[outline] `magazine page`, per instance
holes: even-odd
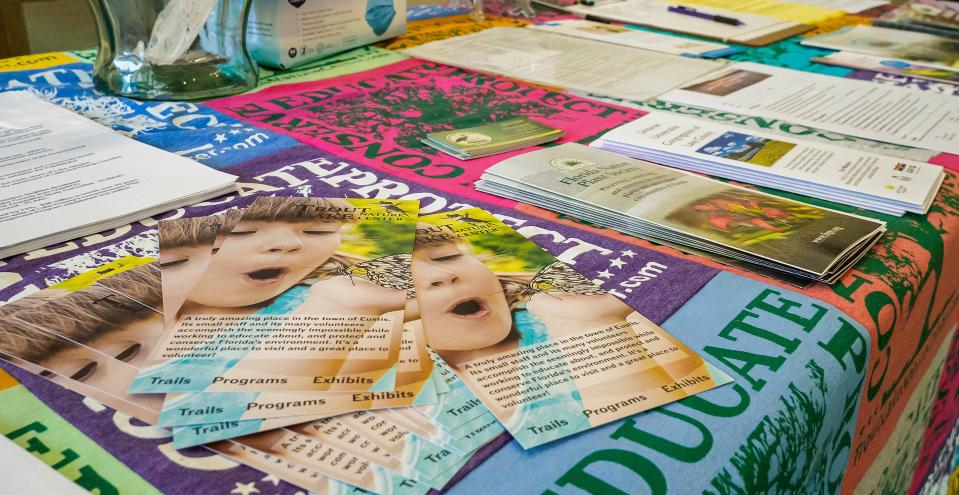
[[[665,101],[769,118],[774,118],[829,131],[908,146],[959,154],[959,102],[953,97],[932,92],[810,73],[753,63],[736,63],[719,73],[663,94],[660,98]]]
[[[166,340],[159,345],[145,368],[130,387],[133,392],[305,391],[310,390],[372,391],[392,389],[400,346],[403,314],[408,286],[409,256],[417,205],[415,201],[270,197],[256,198],[217,249],[200,277],[189,290]]]
[[[413,261],[413,278],[427,342],[523,446],[529,448],[704,391],[731,380],[669,334],[483,210],[469,209],[420,217]]]

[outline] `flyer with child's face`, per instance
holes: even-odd
[[[404,307],[409,286],[410,254],[418,203],[414,201],[288,197],[260,197],[251,204],[228,233],[220,233],[201,274],[184,274],[182,289],[173,290],[180,306],[167,308],[167,332],[130,388],[130,392],[372,391],[393,389],[401,339]],[[168,264],[164,269],[164,289],[168,285]],[[209,246],[209,236],[194,244]]]
[[[164,402],[159,421],[160,426],[183,426],[257,419],[278,418],[309,415],[317,417],[330,416],[352,411],[437,403],[437,393],[432,379],[433,363],[420,329],[404,325],[394,390],[352,392],[205,392],[178,394],[169,394]]]
[[[128,394],[125,389],[162,333],[160,281],[160,272],[150,259],[128,257],[97,268],[44,290],[0,307],[0,354],[5,360],[118,410],[154,424],[162,397],[158,394]],[[374,447],[353,452],[355,462],[370,462],[374,477],[357,477],[352,471],[339,469],[344,452],[327,449],[322,451],[335,456],[307,456],[315,469],[365,483],[378,483],[394,493],[423,493],[430,487],[442,487],[459,465],[455,463],[423,464],[443,452],[441,448],[425,449],[419,444],[404,449],[389,466],[376,467],[386,454],[373,437],[355,431],[350,440],[354,444]],[[262,453],[270,460],[260,466],[267,471],[307,487],[325,486],[337,493],[353,493],[355,488],[342,482],[328,479],[313,470],[289,467],[300,452]],[[421,335],[407,330],[403,343],[398,376],[398,383],[423,386],[433,367]],[[251,459],[226,450],[226,455],[257,466],[264,458]],[[362,455],[375,449],[382,453],[379,457]],[[431,482],[425,485],[415,483],[409,476]],[[277,427],[264,422],[264,429]]]
[[[419,217],[413,259],[413,276],[423,327],[429,346],[437,353],[517,439],[527,449],[733,381],[672,336],[483,210],[470,209]]]
[[[162,316],[157,310],[160,304],[159,277],[155,266],[148,264],[152,259],[126,257],[0,307],[0,357],[14,365],[145,421],[155,422],[162,399],[160,395],[128,394],[126,389],[162,331]]]

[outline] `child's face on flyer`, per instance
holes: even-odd
[[[68,378],[106,391],[110,393],[121,395],[125,392],[127,384],[123,383],[122,363],[106,356],[92,351],[88,348],[79,345],[58,352],[39,362],[37,364],[60,375],[52,377],[55,382],[67,383],[63,378]]]
[[[413,275],[420,311],[429,345],[438,351],[469,350],[481,349],[499,343],[507,337],[512,326],[511,314],[500,281],[491,270],[475,257],[462,253],[456,244],[447,244],[416,246],[413,258]]]
[[[202,274],[207,267],[212,256],[211,245],[200,245],[165,249],[161,250],[159,258],[159,264],[162,271],[164,307],[169,305],[174,314],[180,307],[195,283],[201,278]]]
[[[300,281],[313,270],[327,261],[340,245],[342,224],[326,222],[240,221],[229,234],[186,299],[194,303],[211,307],[243,307],[263,303],[279,295]]]
[[[145,361],[162,335],[164,327],[162,315],[151,312],[147,318],[139,319],[113,331],[104,333],[92,342],[86,345],[118,360],[139,368]]]

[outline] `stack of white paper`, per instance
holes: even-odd
[[[805,279],[833,283],[865,254],[885,231],[885,222],[842,213],[732,185],[575,143],[569,143],[509,158],[488,169],[477,183],[477,189],[559,212],[632,235],[694,253],[725,259]]]
[[[405,49],[405,54],[431,61],[567,89],[593,92],[626,99],[645,100],[710,75],[726,67],[724,62],[686,57],[524,28],[490,28],[477,33],[440,40]]]
[[[26,92],[0,93],[0,161],[0,259],[59,242],[117,227],[150,216],[217,196],[233,190],[236,177],[125,137],[67,110],[46,102]]]
[[[943,168],[932,164],[895,158],[841,147],[786,138],[779,135],[731,127],[690,117],[655,112],[606,133],[591,146],[674,167],[774,188],[899,216],[907,212],[925,213],[932,203],[945,175]]]
[[[612,24],[581,19],[562,19],[531,25],[526,28],[564,35],[627,46],[669,54],[703,58],[717,58],[740,52],[742,48],[711,42],[629,28]]]

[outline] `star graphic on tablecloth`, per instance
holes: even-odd
[[[241,133],[241,131],[237,129],[233,129],[228,132],[232,135],[236,135]]]
[[[249,127],[245,127],[243,130],[249,133],[253,132],[256,130],[253,128]]]
[[[216,134],[215,138],[212,140],[218,143],[221,143],[227,140],[225,134]]]
[[[613,274],[607,270],[602,271],[597,273],[598,277],[609,279],[613,276]]]
[[[613,267],[617,268],[621,268],[627,264],[620,258],[617,258],[610,261],[610,265]]]
[[[272,482],[274,486],[278,486],[281,480],[276,476],[272,474],[269,474],[260,480],[263,482]]]
[[[231,494],[245,495],[249,495],[260,492],[255,486],[255,482],[256,481],[244,484],[237,482],[235,482],[236,488],[230,491]]]
[[[634,257],[637,253],[634,252],[630,250],[626,250],[621,252],[622,256],[629,257]]]

